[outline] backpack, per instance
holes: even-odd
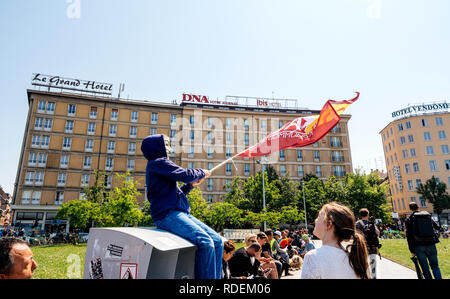
[[[436,233],[433,227],[433,222],[429,213],[425,211],[417,212],[412,215],[412,220],[411,227],[413,231],[413,235],[415,240],[421,242],[436,243]]]
[[[376,233],[375,225],[374,224],[367,221],[362,221],[361,219],[361,225],[362,223],[363,227],[362,231],[364,235],[368,246],[373,246],[378,247],[379,245],[379,241],[378,237]]]

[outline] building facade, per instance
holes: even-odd
[[[83,199],[84,187],[94,184],[94,170],[107,171],[106,188],[113,188],[120,183],[115,177],[116,173],[123,174],[128,172],[138,183],[139,196],[138,201],[142,204],[145,197],[145,177],[146,161],[140,149],[143,138],[155,134],[164,134],[170,137],[175,152],[169,159],[186,168],[196,168],[211,169],[219,163],[258,142],[268,134],[297,117],[321,112],[307,109],[263,109],[259,107],[242,107],[181,102],[181,105],[142,101],[126,100],[104,96],[49,91],[27,90],[29,108],[13,198],[14,222],[26,227],[35,223],[40,230],[53,231],[62,229],[66,223],[55,219],[56,212],[63,203],[76,199]],[[311,173],[323,178],[331,176],[342,177],[352,169],[348,127],[349,115],[342,115],[340,123],[325,137],[314,145],[298,149],[289,149],[271,156],[272,165],[281,176],[288,175],[293,179],[300,180],[304,175]],[[262,170],[257,158],[245,159],[240,158],[216,171],[201,187],[205,199],[210,202],[218,202],[227,191],[225,186],[234,176],[249,177]]]
[[[6,193],[0,185],[0,228],[2,227],[6,227],[10,224],[11,210],[10,203],[11,205],[11,199],[10,194]]]
[[[409,202],[416,201],[421,209],[433,213],[433,206],[427,202],[416,192],[416,188],[425,182],[433,176],[447,185],[447,191],[450,185],[450,172],[449,135],[450,115],[448,109],[438,109],[438,107],[449,107],[445,105],[440,105],[434,104],[434,110],[432,105],[418,105],[408,111],[420,111],[416,113],[408,112],[395,119],[380,132],[382,139],[386,165],[388,173],[392,198],[393,212],[398,213],[402,219],[411,213],[408,206]],[[449,214],[446,210],[441,219],[444,223],[448,222]],[[416,107],[424,107],[421,111]]]

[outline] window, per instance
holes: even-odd
[[[69,163],[69,155],[61,155],[60,160],[60,168],[67,168]]]
[[[262,119],[260,121],[260,130],[266,130],[267,128],[267,121]]]
[[[212,144],[213,142],[213,134],[212,132],[208,132],[207,137],[208,143]],[[230,133],[227,133],[227,138],[229,134]]]
[[[105,169],[110,171],[113,170],[114,160],[113,158],[108,157],[106,160],[106,162]]]
[[[345,167],[343,166],[333,166],[333,176],[336,177],[344,177],[346,173],[345,171]]]
[[[244,164],[244,174],[245,176],[249,176],[250,174],[250,164]]]
[[[434,155],[434,151],[433,146],[426,146],[426,151],[427,155]]]
[[[446,160],[444,161],[445,167],[445,168],[447,171],[450,170],[450,160]]]
[[[226,144],[231,144],[231,133],[226,133]]]
[[[175,114],[171,114],[170,123],[172,125],[176,125],[177,115]]]
[[[23,191],[22,196],[22,198],[21,203],[24,204],[29,204],[31,199],[31,191]]]
[[[34,191],[32,195],[32,204],[35,205],[39,205],[40,203],[41,195],[41,191]]]
[[[60,186],[65,186],[66,182],[66,173],[59,173],[58,176],[57,185]]]
[[[43,126],[43,118],[36,118],[35,120],[35,124],[34,129],[37,130],[41,130]]]
[[[90,110],[90,118],[92,119],[96,119],[97,117],[97,107],[91,107]]]
[[[343,146],[341,137],[337,136],[331,136],[330,139],[330,146],[333,147],[341,147]]]
[[[416,188],[417,188],[422,185],[422,183],[421,179],[416,179]]]
[[[150,135],[156,135],[157,133],[157,128],[151,128],[150,131]]]
[[[244,133],[244,144],[248,146],[249,144],[249,133]]]
[[[191,115],[189,118],[189,122],[191,126],[194,126],[195,124],[195,120],[194,116]]]
[[[279,129],[283,127],[283,121],[280,120],[278,126]]]
[[[40,144],[40,136],[33,135],[32,137],[31,146],[31,147],[36,148],[38,148]]]
[[[415,148],[411,148],[410,151],[411,158],[412,157],[416,157],[416,152]]]
[[[232,157],[232,149],[230,148],[226,148],[226,157],[227,159]]]
[[[210,129],[213,127],[213,119],[209,117],[207,119],[207,128]]]
[[[437,117],[435,118],[436,124],[436,126],[443,126],[443,122],[442,117]]]
[[[232,187],[231,185],[232,181],[233,180],[227,179],[225,183],[226,192],[227,191],[231,191]]]
[[[87,141],[86,139],[85,151],[87,152],[91,152],[93,151],[94,141],[95,140],[89,139]]]
[[[157,124],[158,120],[158,113],[152,113],[151,119],[151,123],[153,124]]]
[[[135,126],[131,126],[130,129],[130,138],[136,138],[137,136],[137,127]]]
[[[411,125],[410,121],[408,121],[404,124],[406,125],[406,129],[411,129]]]
[[[45,113],[45,109],[46,103],[42,101],[39,101],[38,103],[37,112],[40,113]]]
[[[81,187],[87,187],[89,185],[90,175],[88,174],[83,174],[81,180]]]
[[[413,166],[414,172],[416,173],[420,172],[419,163],[415,162],[414,161]]]
[[[409,191],[413,191],[414,190],[413,181],[411,180],[409,180],[407,181],[408,185],[408,189]]]
[[[313,145],[313,147],[319,147],[319,143],[317,142],[316,141]]]
[[[213,179],[209,178],[207,180],[207,191],[212,191],[213,189]]]
[[[106,188],[111,188],[112,182],[112,175],[107,175],[106,184]]]
[[[62,205],[64,200],[64,192],[56,192],[55,203],[55,205]]]
[[[39,154],[38,165],[40,167],[45,167],[47,162],[47,154],[41,153]]]
[[[335,162],[344,162],[344,157],[343,152],[339,151],[332,151],[331,153],[332,157],[332,161]]]
[[[403,131],[403,124],[398,124],[398,131]]]
[[[87,134],[90,135],[95,135],[96,125],[96,123],[92,122],[91,121],[88,125],[88,129]]]
[[[402,154],[403,158],[404,159],[408,158],[408,150],[402,150]]]
[[[195,167],[194,166],[194,162],[189,162],[188,165],[188,169],[194,169]]]
[[[279,150],[280,161],[285,161],[285,154],[286,156],[285,150],[281,150],[280,152]]]
[[[73,104],[69,104],[68,109],[68,116],[75,116],[76,110],[76,105]]]
[[[74,121],[66,121],[65,128],[65,133],[72,133],[73,131],[74,125]]]
[[[299,165],[298,168],[298,175],[299,177],[303,177],[304,175],[304,169],[302,165]]]
[[[70,137],[64,137],[63,142],[63,150],[70,150],[71,146],[71,144],[72,138]]]
[[[424,207],[422,208],[426,207],[426,200],[423,200],[425,199],[421,196],[422,197],[419,197],[421,207]]]
[[[331,133],[341,133],[341,127],[339,122],[331,131]],[[383,137],[385,137],[384,134]]]
[[[281,176],[285,176],[286,174],[286,166],[284,165],[280,165],[280,174]]]
[[[128,153],[129,154],[134,155],[136,152],[136,143],[134,142],[129,142]]]
[[[413,135],[408,135],[408,141],[409,143],[413,143],[414,142],[414,138]]]
[[[112,109],[111,114],[111,120],[115,120],[114,121],[118,120],[118,109]]]
[[[127,170],[130,171],[134,171],[135,167],[135,160],[133,159],[129,159],[127,163]]]
[[[138,112],[136,111],[132,111],[131,114],[131,122],[137,122],[138,120]]]
[[[45,119],[44,128],[45,131],[51,131],[53,122],[53,119]]]
[[[89,169],[91,168],[92,158],[91,156],[86,156],[84,157],[83,168],[85,169]]]
[[[446,140],[446,135],[444,130],[440,130],[439,132],[438,130],[438,135],[440,140]]]
[[[448,145],[441,145],[441,148],[442,154],[449,154],[449,149]]]
[[[317,166],[315,167],[316,171],[316,175],[317,177],[321,177],[322,176],[321,167],[322,166]]]
[[[411,172],[410,165],[411,164],[406,164],[404,165],[405,167],[405,173],[408,174]]]
[[[34,177],[35,173],[33,172],[26,172],[25,179],[25,185],[33,185],[34,181]]]
[[[194,156],[194,146],[190,146],[189,151],[188,157],[191,158],[195,157]],[[208,148],[208,158],[210,158],[209,156],[209,152],[210,148]]]
[[[213,148],[209,147],[208,146],[207,158],[213,158]]]
[[[29,155],[28,166],[35,166],[37,161],[37,153],[30,153]]]
[[[195,132],[194,131],[190,131],[190,141],[194,142],[193,141],[195,140]]]
[[[303,161],[303,157],[302,150],[297,150],[297,161]]]
[[[314,160],[315,162],[319,162],[320,160],[320,152],[318,151],[314,151]]]
[[[421,120],[422,126],[423,127],[428,127],[428,123],[427,119],[423,119]]]
[[[245,131],[249,130],[249,123],[248,119],[244,119],[244,130],[247,130]]]
[[[434,172],[439,170],[437,170],[437,165],[436,160],[430,160],[429,163],[430,171]]]
[[[117,125],[110,125],[109,134],[109,136],[114,137],[116,136],[117,130]]]
[[[232,175],[232,165],[231,163],[227,163],[226,166],[226,175]]]
[[[424,140],[426,141],[430,141],[431,140],[431,136],[429,132],[424,132]]]
[[[50,136],[44,136],[46,135],[42,136],[41,148],[46,149],[49,147]]]
[[[213,201],[213,195],[207,195],[207,201],[210,203],[214,202]]]
[[[214,167],[213,164],[214,163],[208,162],[208,164],[207,169],[210,170]]]
[[[108,141],[107,150],[108,153],[114,153],[115,151],[115,141]]]
[[[402,145],[406,143],[406,140],[404,136],[400,137],[400,144],[402,144]]]

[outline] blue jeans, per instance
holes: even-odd
[[[180,211],[173,210],[168,213],[164,219],[155,222],[157,228],[171,232],[189,241],[198,247],[195,259],[195,279],[221,279],[222,270],[223,242],[218,233],[191,215]]]
[[[418,246],[414,249],[417,256],[420,265],[425,279],[432,279],[432,277],[429,268],[431,268],[435,279],[442,279],[440,269],[438,265],[438,261],[437,250],[435,245],[429,245],[425,246]]]

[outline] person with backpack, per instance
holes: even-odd
[[[417,257],[425,279],[433,279],[429,268],[431,268],[435,279],[442,279],[441,273],[438,264],[438,259],[437,250],[435,244],[439,242],[438,236],[435,232],[439,230],[438,224],[432,220],[430,213],[424,211],[420,211],[416,202],[410,202],[409,207],[412,213],[405,221],[406,231],[406,235],[408,246],[413,258]]]
[[[374,219],[369,219],[369,212],[367,208],[362,208],[359,212],[361,219],[356,222],[356,228],[365,236],[366,244],[369,256],[369,262],[371,274],[372,279],[376,279],[376,274],[377,256],[380,245],[379,240],[379,231],[375,224]]]

